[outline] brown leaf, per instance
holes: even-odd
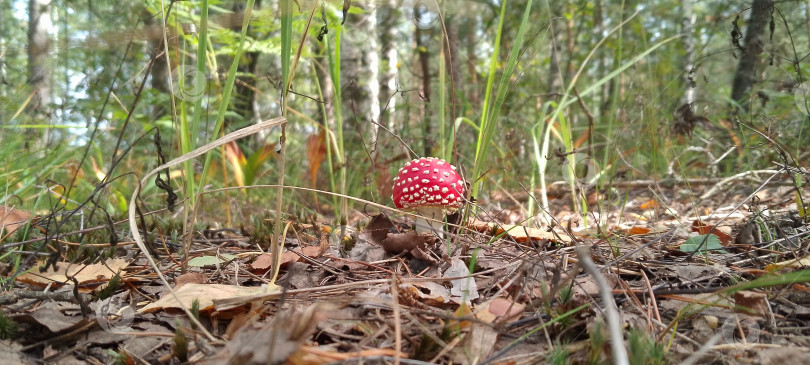
[[[644,227],[634,226],[630,228],[625,230],[624,229],[625,234],[630,235],[642,235],[650,233],[650,229]]]
[[[310,183],[312,187],[316,187],[316,181],[319,168],[327,152],[326,143],[326,136],[325,131],[322,127],[319,133],[310,135],[307,140],[306,146],[307,152],[307,156],[309,163],[309,173]]]
[[[394,225],[392,221],[383,213],[373,216],[367,225],[364,230],[365,233],[371,240],[374,244],[382,245],[382,241],[386,239],[389,232],[391,232]]]
[[[48,271],[41,273],[36,269],[30,271],[17,277],[18,281],[38,286],[44,287],[50,284],[55,284],[60,285],[66,283],[72,283],[73,276],[82,286],[79,291],[93,291],[89,286],[105,283],[119,271],[124,269],[129,264],[127,260],[120,258],[107,260],[105,263],[86,265],[67,262],[58,262],[56,266],[58,270],[50,267]]]
[[[0,206],[0,228],[5,228],[8,235],[12,233],[21,226],[26,224],[30,217],[30,213],[18,209],[14,209],[13,207]]]
[[[195,298],[199,303],[199,308],[201,312],[206,312],[214,309],[213,300],[246,296],[263,290],[263,288],[216,284],[200,284],[190,283],[184,285],[175,291],[180,302],[170,293],[165,293],[158,301],[149,304],[137,311],[143,313],[170,308],[173,309],[191,308]]]
[[[480,307],[476,307],[476,318],[477,318],[488,323],[504,323],[510,323],[518,320],[525,309],[525,305],[518,303],[506,298],[498,297]]]
[[[750,291],[741,291],[734,294],[734,298],[737,312],[742,313],[757,315],[768,318],[771,314],[770,308],[766,294]]]
[[[691,226],[691,230],[700,234],[700,235],[711,234],[709,233],[716,235],[719,239],[722,245],[726,246],[734,241],[734,240],[728,233],[721,229],[723,227],[712,226],[705,223],[698,219],[693,222]]]
[[[381,245],[387,252],[396,254],[405,251],[410,251],[424,246],[426,237],[419,235],[419,233],[415,231],[408,231],[404,233],[388,233],[387,238],[382,241]]]
[[[504,225],[492,222],[475,221],[469,225],[471,228],[481,232],[489,232],[496,235],[506,234],[517,242],[524,243],[534,240],[546,240],[563,244],[570,244],[571,240],[568,236],[563,234],[559,236],[547,231],[530,227],[515,225]]]
[[[255,270],[266,270],[270,268],[273,262],[271,254],[262,254],[256,258],[256,260],[251,264],[251,268]],[[320,246],[307,246],[295,251],[311,258],[316,258],[321,256],[328,248],[328,246],[318,245]],[[281,262],[280,267],[284,267],[290,263],[297,262],[302,260],[301,256],[291,251],[287,251],[281,254]]]
[[[194,273],[188,273],[180,275],[175,278],[175,289],[178,289],[184,285],[192,283],[197,284],[203,284],[207,282],[207,276],[202,273],[196,272]]]

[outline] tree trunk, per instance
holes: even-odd
[[[396,86],[398,55],[396,44],[396,37],[397,31],[394,25],[399,15],[396,5],[392,3],[377,9],[378,17],[378,23],[381,29],[378,33],[380,41],[380,47],[383,51],[387,66],[383,75],[380,81],[380,102],[383,107],[388,103],[387,110],[383,110],[379,120],[384,125],[390,130],[394,130],[393,118],[385,118],[384,114],[393,115],[395,111],[395,103],[388,101],[393,99],[397,86]]]
[[[366,16],[366,20],[363,24],[364,30],[368,36],[364,55],[365,61],[365,66],[368,71],[368,77],[367,82],[369,106],[366,113],[366,118],[371,131],[370,146],[371,151],[376,151],[379,131],[379,125],[369,121],[374,121],[378,122],[381,120],[380,109],[380,75],[379,71],[380,65],[380,56],[381,48],[379,47],[377,29],[377,9],[373,7]]]
[[[420,88],[420,98],[422,98],[422,107],[423,143],[422,156],[431,156],[431,152],[434,142],[432,138],[432,133],[429,108],[428,108],[431,97],[430,87],[431,79],[429,64],[428,42],[430,35],[430,30],[422,29],[417,25],[415,28],[415,33],[416,47],[418,54],[422,84]],[[414,9],[415,19],[420,19],[425,16],[423,8],[418,7]]]
[[[238,67],[239,74],[246,75],[237,77],[234,87],[234,93],[232,101],[236,113],[240,115],[250,124],[259,122],[256,113],[257,109],[255,88],[256,82],[256,74],[260,52],[245,52],[241,58]],[[245,4],[241,3],[234,3],[232,8],[233,12],[231,24],[231,29],[235,32],[241,32],[242,23],[245,10]],[[257,0],[254,4],[254,10],[260,7],[261,1]],[[249,28],[247,35],[254,35]],[[263,143],[263,138],[258,143]]]
[[[685,52],[684,58],[685,70],[684,74],[686,89],[682,101],[679,105],[687,104],[691,105],[695,100],[695,85],[693,68],[695,67],[695,37],[694,35],[695,15],[693,11],[692,0],[684,0],[682,3],[682,29],[684,36],[683,40]]]
[[[49,51],[51,43],[50,34],[52,26],[52,21],[49,12],[50,4],[50,0],[29,0],[28,55],[28,83],[35,92],[35,98],[32,100],[31,109],[36,117],[43,117],[47,118],[50,114],[49,105],[51,102],[51,91],[49,59]]]
[[[737,70],[733,80],[731,99],[736,105],[732,105],[732,114],[738,112],[747,113],[750,109],[750,101],[748,95],[757,78],[758,69],[761,63],[760,56],[763,52],[767,34],[768,25],[771,19],[771,13],[773,9],[773,0],[754,0],[749,18],[741,54],[740,56]]]

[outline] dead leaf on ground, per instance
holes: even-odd
[[[766,294],[744,290],[746,291],[741,291],[734,294],[734,299],[737,312],[752,315],[757,315],[768,318],[772,315]]]
[[[468,226],[480,232],[488,232],[495,235],[499,235],[504,234],[513,239],[519,243],[525,243],[531,241],[535,241],[546,240],[566,245],[571,244],[571,238],[564,234],[557,235],[552,232],[535,228],[517,225],[504,225],[492,222],[475,221]]]
[[[203,284],[189,283],[184,285],[175,291],[180,301],[179,303],[170,292],[165,292],[159,300],[149,304],[138,310],[138,313],[145,313],[165,309],[174,309],[191,308],[195,299],[199,301],[199,306],[200,312],[207,312],[214,309],[213,300],[247,296],[264,290],[257,287],[247,287],[230,285],[214,284]]]
[[[698,219],[697,219],[692,222],[691,230],[701,235],[710,234],[710,233],[716,235],[719,239],[722,245],[726,246],[732,243],[734,240],[728,233],[731,231],[726,227],[719,227],[707,224]]]
[[[371,241],[379,245],[382,245],[382,241],[387,238],[388,233],[393,232],[392,230],[395,226],[394,224],[386,214],[380,213],[380,214],[373,216],[365,227],[364,232]]]
[[[17,277],[18,281],[37,286],[44,287],[50,284],[72,284],[73,282],[71,278],[75,278],[82,286],[79,290],[85,292],[93,291],[90,286],[105,283],[117,273],[127,267],[129,262],[122,258],[108,260],[104,263],[100,263],[88,265],[69,263],[71,262],[58,262],[56,266],[59,269],[55,271],[53,266],[49,267],[48,271],[41,273],[35,268],[24,274]]]
[[[387,252],[396,254],[401,252],[414,250],[425,245],[425,238],[415,231],[408,231],[404,233],[388,233],[387,238],[382,241],[381,245]]]
[[[318,258],[325,252],[325,248],[322,244],[321,246],[309,246],[303,247],[299,250],[293,250],[282,253],[281,258],[281,267],[283,268],[292,263],[302,261],[300,254],[312,258]],[[262,254],[256,258],[252,264],[251,262],[251,267],[253,270],[262,271],[267,270],[273,265],[272,254]],[[296,254],[296,252],[300,253]]]
[[[70,303],[50,301],[46,301],[32,312],[15,317],[15,321],[38,325],[45,328],[52,333],[57,333],[71,329],[78,328],[83,319],[79,305]]]
[[[415,298],[419,300],[421,304],[432,306],[440,306],[448,303],[450,298],[450,293],[448,289],[441,285],[435,282],[417,282],[409,284],[403,284],[399,286],[400,290],[404,292],[400,296],[404,296],[406,292],[411,292],[407,298]],[[401,299],[405,305],[416,306],[414,303],[407,303],[407,300]]]
[[[181,287],[186,284],[202,284],[206,283],[208,279],[206,275],[202,273],[197,272],[193,273],[188,273],[177,276],[174,280],[175,284],[175,289],[179,289]]]
[[[0,206],[0,228],[5,228],[7,235],[10,235],[20,227],[26,224],[30,217],[30,213],[12,207]]]
[[[524,304],[517,303],[507,298],[502,297],[498,297],[489,302],[475,308],[476,312],[476,318],[485,322],[492,323],[511,323],[518,320],[522,314],[525,308]]]
[[[280,364],[284,363],[300,350],[301,345],[312,336],[316,328],[316,324],[328,318],[332,312],[338,310],[335,305],[327,303],[316,303],[303,309],[289,310],[275,315],[272,321],[267,323],[253,322],[243,327],[232,340],[227,343],[225,347],[215,355],[203,360],[203,364],[235,363],[248,365],[255,364]]]

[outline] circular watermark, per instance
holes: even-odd
[[[795,104],[802,114],[810,116],[810,81],[805,81],[794,89],[794,100]]]
[[[439,11],[437,2],[433,0],[417,0],[412,7],[412,21],[417,28],[424,29],[431,29],[439,20]]]
[[[172,79],[172,88],[175,96],[187,102],[192,102],[200,99],[205,93],[207,82],[205,74],[193,66],[180,65],[173,70],[171,75]]]
[[[727,344],[739,344],[754,343],[758,342],[761,334],[760,326],[756,319],[751,317],[741,317],[735,314],[725,319],[721,328],[723,338]]]
[[[134,320],[135,311],[130,305],[119,297],[113,297],[99,301],[96,305],[95,314],[100,327],[107,332],[112,333],[125,333],[132,330],[131,326]]]
[[[561,162],[561,170],[563,178],[568,184],[575,183],[581,187],[590,187],[595,184],[597,178],[600,173],[600,168],[598,163],[588,155],[580,153],[574,153],[573,155],[564,157],[564,158]]]
[[[108,1],[91,1],[86,4],[88,12],[102,21],[121,23],[130,16],[139,14],[139,12],[126,2]]]

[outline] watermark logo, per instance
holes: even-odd
[[[99,301],[96,305],[95,314],[100,327],[105,331],[111,333],[125,333],[132,330],[131,326],[134,320],[135,311],[130,305],[119,297],[113,297]]]
[[[794,100],[795,104],[800,111],[806,116],[810,116],[810,81],[805,81],[797,87],[794,91]]]
[[[412,7],[412,21],[417,28],[425,30],[429,29],[436,25],[440,19],[439,15],[438,2],[431,0],[417,0]]]
[[[573,155],[565,157],[561,162],[561,172],[564,180],[569,184],[574,183],[583,188],[588,188],[594,185],[600,172],[599,164],[592,158],[586,154],[578,153],[574,153]]]
[[[735,314],[725,319],[721,329],[723,338],[727,344],[738,344],[755,343],[759,341],[761,332],[759,324],[755,318],[749,317],[741,317]]]
[[[172,88],[175,96],[187,102],[193,102],[202,98],[205,92],[207,81],[204,73],[192,66],[180,65],[173,70],[171,75],[172,79]]]

